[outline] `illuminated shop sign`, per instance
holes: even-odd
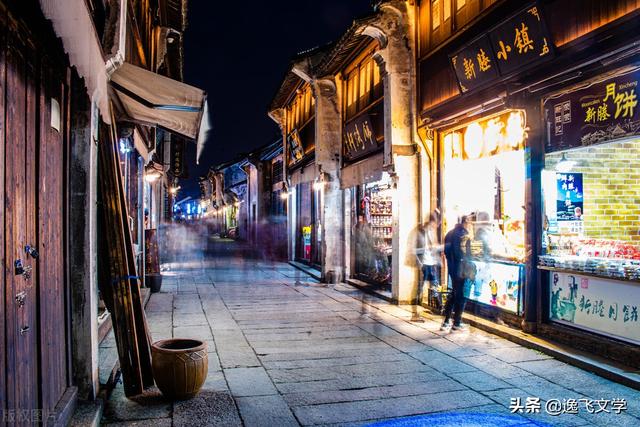
[[[636,70],[603,80],[561,96],[549,98],[544,103],[544,108],[548,134],[546,144],[546,151],[550,152],[591,145],[622,138],[640,135],[640,111],[638,104],[640,70]]]
[[[289,159],[289,164],[293,164],[297,162],[303,158],[304,153],[299,133],[295,128],[288,136],[287,141],[288,139]]]
[[[524,113],[520,111],[512,111],[494,117],[474,122],[462,128],[451,132],[445,135],[445,145],[450,151],[448,157],[469,160],[491,156],[503,152],[520,150],[524,148],[526,134]]]
[[[344,159],[348,161],[376,151],[380,148],[372,123],[370,116],[367,114],[363,114],[345,125],[344,133],[343,152]]]
[[[463,93],[482,86],[499,77],[536,64],[543,60],[552,56],[552,45],[539,8],[536,4],[531,4],[509,19],[473,41],[449,57]]]

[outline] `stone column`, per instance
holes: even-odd
[[[415,64],[413,18],[413,7],[405,1],[396,0],[380,4],[380,18],[376,23],[365,29],[364,33],[378,40],[382,48],[373,56],[381,67],[384,85],[385,135],[385,167],[392,174],[395,191],[393,200],[394,226],[392,262],[392,296],[400,303],[409,303],[415,298],[419,275],[414,252],[414,240],[419,222],[420,209],[419,184],[419,156],[417,150],[415,77]]]
[[[73,78],[75,89],[71,91],[72,101],[69,176],[69,205],[75,207],[69,210],[69,282],[71,290],[71,303],[73,358],[73,383],[77,385],[80,398],[92,400],[97,396],[99,387],[98,364],[98,329],[97,240],[97,141],[93,140],[93,129],[99,125],[97,114],[91,119],[91,102],[84,92],[82,83],[79,79]]]
[[[322,216],[321,221],[323,234],[322,243],[322,279],[328,283],[338,283],[344,279],[344,244],[343,239],[344,231],[343,200],[343,193],[340,186],[340,167],[342,136],[342,127],[339,85],[332,76],[320,79],[313,79],[311,83],[316,103],[315,132],[315,158],[318,171],[318,175],[323,183],[323,197]]]

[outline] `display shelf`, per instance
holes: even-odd
[[[616,277],[603,274],[594,273],[564,268],[560,268],[548,266],[538,265],[538,269],[548,271],[561,273],[572,274],[576,274],[582,276],[604,279],[615,281],[622,281],[636,284],[640,285],[640,280],[636,279],[631,279],[624,277]]]

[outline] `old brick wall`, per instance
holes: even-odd
[[[584,221],[586,237],[598,238],[640,243],[640,139],[619,141],[566,152],[567,159],[578,162],[572,171],[583,173],[584,197]],[[562,153],[553,153],[546,156],[545,168],[553,171],[557,162],[561,159]]]

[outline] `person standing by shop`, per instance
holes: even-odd
[[[439,211],[432,212],[428,221],[423,226],[419,227],[416,238],[416,246],[415,251],[418,265],[420,266],[422,274],[422,279],[418,285],[416,299],[416,305],[422,305],[424,288],[427,283],[430,296],[436,297],[436,308],[441,308],[437,298],[439,291],[439,286],[441,254],[443,247],[437,242],[437,232],[440,222],[440,218]],[[411,321],[419,321],[420,319],[415,308]]]
[[[473,264],[467,259],[470,254],[470,232],[472,225],[471,216],[463,216],[458,224],[445,236],[444,251],[447,262],[448,269],[452,285],[452,291],[450,296],[447,300],[444,311],[445,318],[441,328],[443,331],[451,328],[454,330],[466,329],[466,325],[462,324],[461,320],[466,300],[464,293],[465,280],[469,274],[469,270]],[[453,318],[453,326],[451,322],[452,311],[454,313]]]

